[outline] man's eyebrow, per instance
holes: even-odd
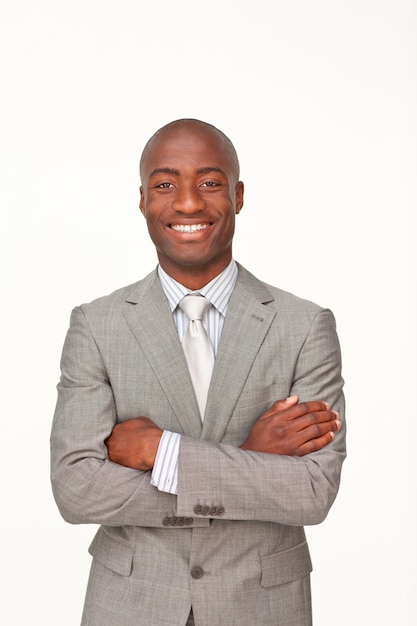
[[[227,177],[227,176],[224,170],[219,167],[215,166],[207,166],[205,167],[200,168],[197,170],[197,174],[203,174],[213,172],[217,172],[222,174]]]
[[[180,174],[179,170],[172,168],[166,167],[162,167],[160,168],[156,168],[150,173],[149,177],[159,174],[163,173],[164,174],[170,174],[174,175],[179,176]]]

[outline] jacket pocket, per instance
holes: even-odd
[[[130,576],[132,569],[134,547],[129,544],[123,543],[112,537],[102,528],[100,528],[94,538],[89,548],[89,552],[101,565],[122,576]]]
[[[261,576],[261,586],[266,587],[270,587],[291,582],[301,578],[309,574],[312,570],[312,565],[307,542],[304,542],[294,547],[278,553],[266,556],[261,558],[262,575]]]

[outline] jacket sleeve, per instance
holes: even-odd
[[[150,472],[144,472],[124,467],[109,461],[105,442],[117,420],[114,396],[101,355],[90,329],[82,308],[78,307],[72,313],[70,327],[64,345],[61,362],[61,377],[58,387],[58,397],[51,434],[51,477],[53,492],[59,509],[65,520],[71,523],[89,523],[111,525],[127,525],[161,527],[167,525],[166,520],[174,514],[176,496],[159,491],[150,484]],[[208,520],[193,521],[193,526],[204,526],[208,524]]]
[[[303,457],[295,457],[244,451],[235,446],[182,437],[180,446],[177,515],[196,515],[235,520],[250,520],[276,522],[289,525],[306,525],[320,523],[326,516],[336,496],[339,486],[342,464],[346,454],[343,386],[340,351],[333,314],[327,310],[320,310],[314,319],[298,355],[294,372],[291,393],[299,395],[300,401],[320,399],[326,401],[341,414],[342,427],[331,444],[319,451]]]

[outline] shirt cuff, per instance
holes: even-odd
[[[165,430],[161,437],[152,471],[150,483],[161,491],[167,492],[173,494],[177,494],[178,474],[178,468],[179,448],[181,436],[180,434]]]

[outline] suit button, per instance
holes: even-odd
[[[202,510],[202,506],[200,505],[196,505],[193,510],[196,515],[200,515]]]
[[[199,566],[194,566],[191,570],[191,575],[194,579],[198,579],[197,580],[202,578],[204,574],[203,569]]]
[[[214,506],[210,508],[209,513],[210,516],[214,516],[218,515],[218,507],[216,506]]]
[[[201,515],[206,516],[209,514],[210,508],[209,506],[205,505],[204,505],[201,510]]]
[[[171,518],[170,517],[167,517],[163,518],[162,522],[163,526],[169,526],[171,522]]]
[[[187,518],[184,518],[184,525],[192,525],[193,523],[193,518],[189,517],[185,517]]]
[[[225,512],[225,508],[223,506],[219,506],[217,507],[217,511],[216,515],[219,516],[223,516]]]

